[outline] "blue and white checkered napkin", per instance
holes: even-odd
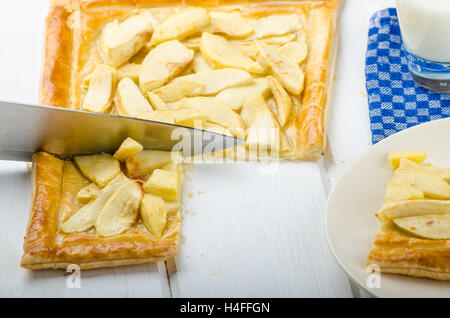
[[[417,86],[413,81],[408,71],[407,62],[401,37],[396,9],[389,8],[377,12],[370,18],[370,25],[365,69],[372,137],[372,142],[376,143],[386,137],[406,128],[425,122],[450,116],[450,93],[433,93]]]

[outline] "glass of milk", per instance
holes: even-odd
[[[427,89],[440,92],[450,92],[450,0],[396,0],[401,33],[403,42],[405,47],[409,70],[414,81],[419,85]]]

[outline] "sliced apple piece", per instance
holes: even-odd
[[[258,40],[259,41],[262,43],[269,45],[278,47],[285,44],[295,40],[297,39],[297,35],[294,33],[289,33],[289,34],[277,36],[273,36],[265,38]]]
[[[181,163],[169,162],[171,163],[168,163],[162,166],[161,169],[166,170],[182,170],[182,168]]]
[[[75,156],[74,160],[80,170],[86,178],[95,183],[102,188],[110,182],[114,178],[115,178],[120,171],[120,165],[118,161],[109,154],[105,153],[101,153],[103,154],[89,155]]]
[[[266,71],[259,63],[255,61],[249,65],[248,66],[246,70],[251,73],[256,75],[260,75],[261,76],[266,75]]]
[[[154,45],[167,41],[175,39],[181,40],[205,28],[210,22],[210,16],[207,10],[199,7],[190,7],[185,9],[182,9],[169,17],[156,27],[151,39],[151,43]]]
[[[236,46],[248,56],[252,58],[252,59],[256,59],[256,57],[258,53],[257,49],[255,45],[255,41],[232,40],[231,40],[229,41]]]
[[[198,82],[183,81],[179,82],[172,82],[153,91],[153,93],[157,94],[164,102],[173,102],[178,101],[185,97],[191,97],[200,95],[204,89],[205,85]]]
[[[248,66],[255,62],[236,46],[223,37],[206,32],[203,31],[200,46],[200,50],[202,55],[211,67],[216,68],[214,69],[232,67],[246,70]]]
[[[176,124],[184,126],[194,127],[196,123],[201,125],[202,122],[206,122],[208,118],[207,115],[200,111],[193,109],[180,109],[178,110],[173,110],[171,111],[174,118]]]
[[[393,219],[412,216],[429,215],[438,215],[450,214],[450,201],[446,200],[418,199],[420,200],[411,200],[401,201],[385,204],[382,208],[376,215],[378,216],[385,217],[389,219]]]
[[[301,29],[301,25],[299,17],[297,14],[281,14],[277,15],[271,15],[255,20],[249,21],[255,32],[252,35],[253,38],[263,38],[267,37],[274,36],[284,35],[288,33],[295,32]]]
[[[264,112],[258,115],[248,130],[248,135],[246,141],[246,143],[250,149],[256,150],[257,148],[260,152],[263,150],[271,150],[272,152],[277,151],[285,152],[289,150],[289,145],[286,138],[279,125],[272,113],[270,112]]]
[[[130,57],[129,63],[132,64],[142,65],[142,63],[145,58],[153,47],[150,47],[146,45],[135,55],[131,58]]]
[[[229,130],[224,127],[220,125],[214,124],[207,122],[205,123],[203,123],[202,129],[205,130],[220,134],[224,135],[233,136],[233,135]]]
[[[180,199],[182,185],[183,183],[183,176],[181,171],[177,170],[169,170],[155,169],[143,186],[145,192],[151,194],[158,196],[168,201],[176,201]]]
[[[127,170],[129,175],[133,177],[143,177],[151,174],[153,170],[158,169],[167,164],[171,162],[180,162],[180,155],[172,152],[155,150],[144,150],[132,156],[126,160],[126,164]]]
[[[126,160],[128,158],[142,151],[143,150],[143,146],[132,138],[128,137],[123,141],[118,150],[114,153],[113,157],[118,160],[122,162]]]
[[[417,216],[400,218],[393,220],[396,225],[405,231],[426,239],[446,240],[450,239],[450,215],[426,215],[422,216]]]
[[[155,110],[167,110],[169,109],[167,105],[161,98],[161,97],[152,92],[148,92],[148,98],[151,104]]]
[[[438,199],[450,199],[450,185],[440,177],[434,174],[425,172],[418,169],[412,168],[399,168],[394,171],[391,181],[396,184],[405,185],[413,187],[421,191],[428,197]]]
[[[80,190],[77,194],[77,199],[78,203],[82,204],[86,204],[95,199],[98,197],[101,191],[101,187],[100,189],[95,183],[91,183],[80,189]]]
[[[239,14],[239,12],[227,12],[211,11],[210,13],[211,19],[210,24],[206,30],[211,33],[219,33],[224,34],[229,37],[236,38],[242,38],[251,35],[254,31],[248,21]]]
[[[302,91],[304,86],[304,74],[299,65],[286,59],[278,53],[278,51],[267,45],[260,43],[256,43],[258,51],[257,61],[264,67],[267,72],[275,77],[283,86],[287,91],[295,95],[299,95]]]
[[[393,169],[397,169],[398,168],[400,163],[400,159],[404,158],[420,164],[421,163],[425,160],[427,156],[424,152],[416,151],[401,151],[397,152],[390,152],[388,156],[388,159]]]
[[[135,117],[139,114],[143,112],[149,112],[154,110],[148,101],[142,94],[139,88],[132,79],[125,77],[119,83],[116,90],[115,105],[119,115],[126,116]]]
[[[142,91],[146,92],[160,87],[183,71],[193,59],[194,51],[187,48],[177,40],[172,40],[158,45],[150,51],[143,61],[141,70],[139,76],[139,82]]]
[[[280,83],[279,83],[277,79],[272,76],[267,76],[267,80],[275,100],[277,106],[278,116],[278,121],[283,128],[288,122],[292,112],[293,104],[291,98]]]
[[[175,124],[175,119],[172,113],[172,111],[168,110],[159,110],[155,111],[149,112],[139,114],[138,118],[154,121],[167,123],[171,124]]]
[[[144,113],[140,114],[140,118],[149,120],[160,121],[184,126],[193,127],[197,124],[201,125],[201,123],[207,121],[207,116],[203,113],[193,109],[179,109],[175,110],[167,110],[157,111],[150,113]]]
[[[93,72],[89,77],[89,86],[86,94],[83,100],[82,105],[82,109],[88,111],[104,113],[108,112],[110,110],[113,93],[115,82],[115,69],[106,65],[98,64],[95,68]]]
[[[241,111],[241,117],[247,127],[252,126],[257,117],[262,113],[267,112],[271,112],[267,105],[264,98],[261,94],[256,94],[246,99],[244,103],[243,107]]]
[[[194,97],[192,98],[185,98],[179,102],[179,107],[184,108],[197,110],[207,116],[207,120],[211,122],[216,124],[221,125],[229,129],[233,134],[239,138],[245,138],[245,125],[243,121],[239,115],[232,110],[231,106],[218,100],[219,99],[208,97]]]
[[[277,50],[279,54],[283,56],[285,59],[293,62],[297,64],[301,64],[304,63],[307,57],[308,53],[307,45],[306,42],[296,41],[286,43]]]
[[[94,226],[98,216],[105,204],[108,200],[119,187],[130,181],[122,174],[124,173],[119,173],[108,185],[103,188],[97,198],[91,201],[79,210],[65,222],[61,225],[60,230],[64,233],[77,233],[87,231]]]
[[[201,94],[207,96],[216,94],[225,89],[244,85],[248,85],[254,83],[254,80],[250,74],[244,70],[232,68],[225,68],[221,69],[198,73],[182,76],[175,78],[172,82],[176,83],[185,82],[196,82],[205,85],[205,87]]]
[[[204,72],[211,71],[213,70],[206,61],[200,53],[197,53],[194,58],[193,63],[193,70],[195,73],[199,73]]]
[[[162,235],[167,223],[167,212],[165,203],[163,199],[157,196],[145,193],[141,201],[140,212],[144,225],[151,234],[157,238],[161,238]]]
[[[154,20],[150,12],[146,11],[139,14],[132,16],[119,24],[116,20],[108,25],[103,32],[100,42],[100,49],[106,58],[108,64],[114,67],[121,65],[126,62],[142,48],[150,40],[151,32],[153,32],[152,20]]]
[[[399,168],[405,167],[409,167],[418,169],[422,171],[438,175],[440,177],[448,183],[450,183],[450,168],[445,168],[433,166],[426,166],[423,164],[418,164],[415,162],[411,160],[405,158],[401,158]]]
[[[432,166],[424,166],[423,164],[419,164],[409,159],[405,158],[400,158],[399,163],[397,168],[409,167],[410,168],[422,168],[420,167],[428,168]]]
[[[63,164],[62,177],[62,185],[60,189],[61,193],[61,199],[59,215],[59,220],[58,225],[62,224],[78,211],[86,203],[86,200],[77,201],[77,193],[83,188],[90,183],[82,174],[76,166],[74,162],[69,160],[65,160]]]
[[[98,216],[95,225],[96,232],[99,236],[106,237],[121,234],[130,228],[136,221],[140,202],[143,195],[142,189],[138,182],[130,180],[115,190],[113,194],[105,204]]]
[[[184,45],[188,48],[193,50],[197,52],[200,50],[200,43],[201,37],[196,35],[191,37],[190,37],[183,40],[182,44]]]
[[[385,202],[387,203],[405,200],[411,200],[424,199],[424,195],[423,191],[417,190],[416,188],[406,185],[401,185],[389,182],[385,193]]]
[[[141,64],[140,64],[128,63],[130,64],[125,64],[119,68],[117,70],[117,77],[119,81],[124,78],[126,77],[131,78],[134,82],[138,84],[139,82],[139,75],[141,68]]]
[[[294,41],[297,39],[297,35],[294,33],[290,33],[285,35],[274,36],[267,38],[259,40],[260,42],[277,48],[278,49],[283,45],[290,42]]]
[[[270,89],[269,84],[266,78],[257,78],[253,84],[231,88],[222,91],[215,97],[219,100],[230,105],[234,111],[238,111],[241,109],[244,103],[248,98],[258,94],[260,94],[264,97],[268,97],[270,93]]]
[[[286,35],[270,37],[262,39],[256,40],[240,40],[230,39],[229,41],[238,47],[251,58],[256,59],[258,52],[256,45],[257,42],[267,45],[278,51],[282,46],[296,40],[297,36],[293,33],[291,33]]]

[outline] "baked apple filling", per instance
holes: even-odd
[[[183,179],[183,175],[180,164],[173,161],[176,156],[169,152],[144,150],[142,146],[131,138],[127,138],[114,155],[106,154],[75,156],[71,165],[75,164],[70,172],[72,178],[78,178],[80,185],[86,184],[74,193],[63,192],[63,201],[65,196],[75,197],[81,207],[75,211],[71,210],[71,215],[63,218],[59,229],[61,233],[70,234],[87,232],[93,229],[95,234],[101,237],[108,237],[124,233],[139,223],[143,224],[147,231],[158,240],[164,233],[168,213],[174,214],[178,213],[181,206],[181,198]]]
[[[276,14],[259,17],[245,16],[238,10],[218,11],[195,7],[177,9],[161,21],[153,16],[150,10],[143,10],[122,20],[115,19],[104,26],[98,38],[98,44],[95,48],[101,57],[103,63],[87,63],[93,70],[82,82],[87,86],[80,106],[88,111],[106,112],[181,125],[207,129],[245,139],[247,149],[267,149],[277,157],[281,153],[287,158],[293,150],[293,139],[288,139],[289,133],[294,124],[292,116],[296,103],[304,88],[304,74],[303,65],[307,58],[308,50],[306,39],[306,16],[300,11],[289,14]]]

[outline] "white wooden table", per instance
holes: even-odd
[[[67,288],[67,274],[62,271],[47,271],[31,272],[19,267],[30,202],[30,178],[26,163],[0,162],[0,296],[32,297],[37,296],[52,297],[100,296],[111,297],[350,297],[357,292],[333,258],[327,245],[324,222],[324,207],[329,189],[345,168],[370,145],[367,99],[364,78],[364,56],[366,47],[368,19],[374,11],[394,5],[394,0],[346,0],[340,20],[340,44],[332,105],[329,117],[328,135],[329,145],[325,158],[318,162],[283,163],[273,169],[257,163],[202,164],[187,172],[184,201],[185,205],[182,226],[183,236],[179,255],[175,260],[165,263],[86,271],[81,272],[81,288]],[[38,99],[38,88],[41,69],[44,31],[44,20],[48,10],[48,0],[18,0],[0,2],[0,98],[35,103]]]

